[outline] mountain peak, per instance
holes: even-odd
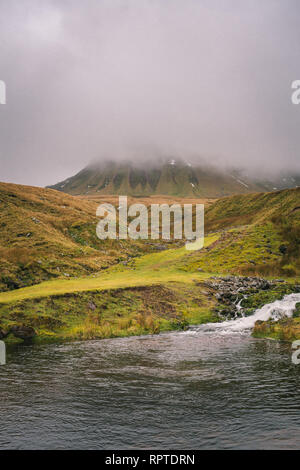
[[[170,157],[159,161],[154,159],[146,163],[138,163],[128,160],[119,162],[111,160],[99,162],[94,162],[83,169],[75,175],[50,187],[53,189],[75,195],[105,195],[128,195],[135,196],[166,195],[182,197],[205,197],[216,198],[229,195],[273,190],[296,186],[300,184],[300,178],[286,176],[269,181],[262,182],[246,176],[237,170],[228,171],[215,168],[204,163],[192,164],[186,161]]]

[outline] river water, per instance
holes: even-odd
[[[251,337],[249,329],[255,320],[285,314],[290,315],[296,302],[300,300],[300,294],[294,294],[281,301],[257,311],[254,317],[224,323],[191,328],[188,332],[171,333],[152,336],[84,342],[60,345],[20,346],[8,353],[6,366],[0,367],[0,390],[1,404],[0,449],[235,449],[300,449],[300,367],[291,363],[291,345],[267,340],[257,340]]]

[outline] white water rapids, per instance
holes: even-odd
[[[294,293],[285,296],[282,300],[278,300],[272,303],[264,305],[262,308],[256,310],[254,314],[240,318],[217,323],[210,323],[196,327],[192,327],[192,331],[198,332],[209,333],[217,332],[222,335],[229,334],[250,334],[257,320],[266,321],[271,319],[276,321],[285,317],[292,317],[296,305],[300,300],[300,293]]]

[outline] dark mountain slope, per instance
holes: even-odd
[[[143,167],[135,165],[130,162],[121,163],[105,162],[88,166],[74,176],[55,185],[50,188],[75,195],[87,195],[91,194],[110,195],[116,194],[140,196],[155,195],[167,195],[185,197],[206,197],[215,198],[235,194],[244,194],[261,191],[268,191],[296,185],[296,180],[287,180],[279,182],[258,182],[242,176],[236,171],[222,171],[206,165],[194,165],[181,161],[170,160],[159,164],[148,164]]]

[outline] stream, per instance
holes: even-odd
[[[192,327],[188,331],[146,336],[71,343],[60,345],[45,345],[19,346],[7,352],[7,366],[0,366],[0,390],[1,404],[0,449],[300,449],[300,366],[292,364],[290,344],[252,338],[250,332],[256,320],[277,319],[284,315],[291,316],[296,303],[300,301],[300,294],[292,294],[257,311],[254,315],[225,322]]]

